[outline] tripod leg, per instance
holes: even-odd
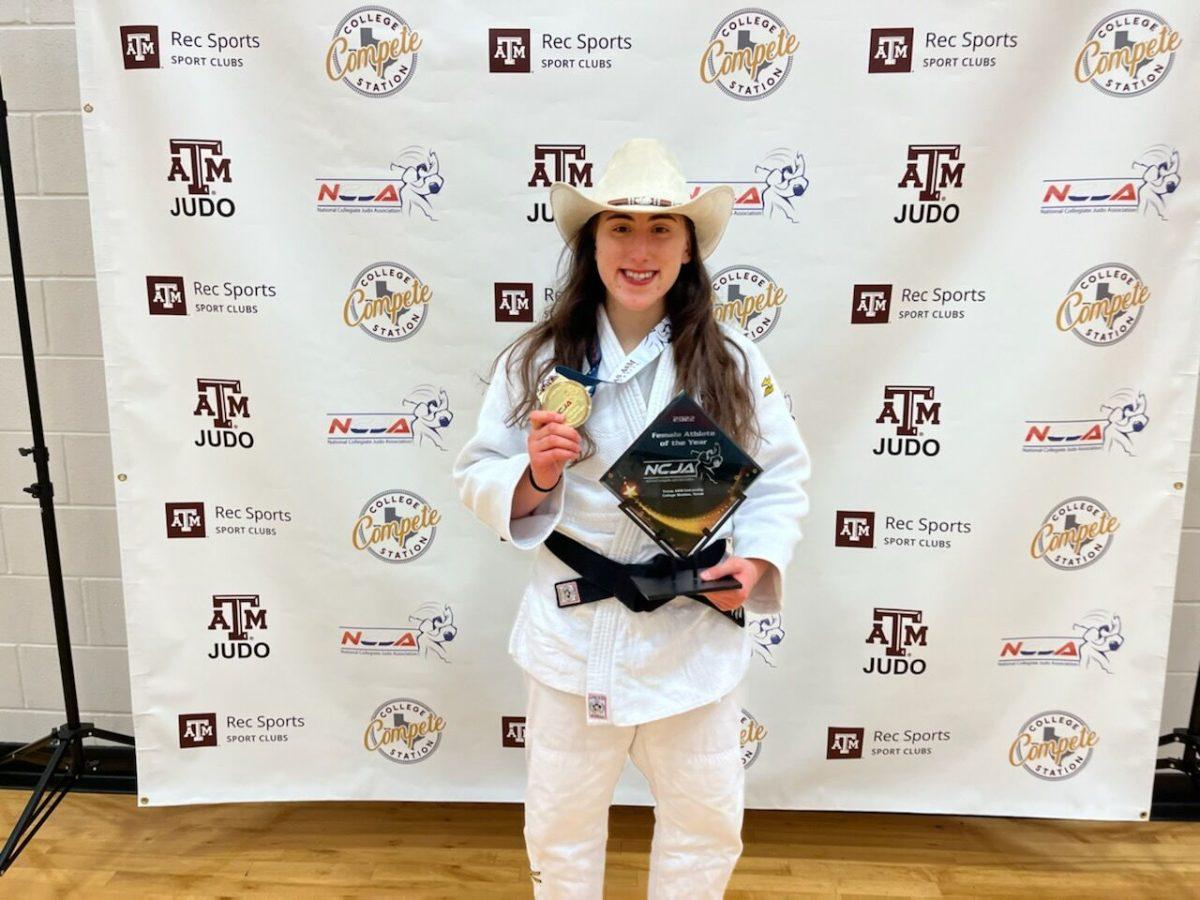
[[[51,779],[56,773],[60,763],[72,743],[72,740],[61,740],[55,749],[0,855],[0,873],[6,871],[21,850],[69,789],[74,777],[68,776],[67,783],[47,810],[43,811],[46,804],[42,800]],[[22,841],[22,837],[29,828],[36,816],[38,819],[37,824]]]

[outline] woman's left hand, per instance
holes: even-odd
[[[732,576],[743,586],[739,589],[719,591],[703,594],[721,610],[730,611],[738,608],[744,604],[756,585],[772,564],[763,559],[732,556],[714,566],[699,573],[703,580],[712,580]]]

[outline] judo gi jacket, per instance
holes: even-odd
[[[529,675],[552,688],[586,697],[589,724],[637,725],[697,708],[727,695],[743,678],[752,654],[751,633],[705,605],[680,596],[651,613],[634,613],[613,597],[577,607],[558,608],[554,584],[578,577],[541,544],[556,529],[619,563],[644,563],[663,551],[618,508],[618,501],[598,479],[679,391],[671,344],[662,344],[646,364],[655,366],[647,400],[633,376],[618,384],[599,384],[585,428],[597,448],[593,457],[566,467],[562,480],[527,517],[511,519],[512,496],[529,463],[526,440],[530,429],[503,424],[519,395],[519,383],[504,354],[487,389],[475,433],[456,459],[453,476],[462,500],[485,526],[521,550],[537,550],[529,583],[524,590],[509,644],[509,653]],[[756,344],[723,324],[721,328],[746,354],[761,442],[744,448],[763,470],[740,506],[713,538],[729,538],[733,555],[762,559],[771,563],[746,602],[747,615],[778,613],[783,602],[783,579],[809,506],[803,485],[811,470],[808,454],[782,393]],[[601,305],[597,315],[601,379],[611,379],[654,338],[654,331],[627,357]]]

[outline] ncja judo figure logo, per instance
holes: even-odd
[[[704,84],[715,84],[727,95],[740,100],[754,100],[763,98],[776,91],[786,79],[791,69],[794,56],[798,49],[798,39],[777,16],[765,10],[754,8],[743,8],[722,19],[713,32],[700,58],[699,75]]]
[[[436,152],[413,144],[401,151],[391,163],[386,174],[373,175],[367,172],[360,175],[341,177],[320,176],[315,179],[317,187],[316,208],[320,213],[405,213],[411,218],[415,210],[429,220],[435,221],[433,198],[440,194],[445,182]]]
[[[712,275],[712,287],[714,298],[714,311],[717,321],[736,327],[748,338],[756,342],[767,336],[777,325],[784,305],[788,298],[786,291],[764,270],[750,265],[734,265],[722,269]]]
[[[431,602],[422,604],[408,619],[409,625],[393,627],[361,626],[345,626],[341,628],[340,653],[350,655],[435,657],[448,664],[447,647],[459,635],[452,608]]]
[[[413,336],[425,322],[433,292],[431,287],[409,268],[397,262],[377,262],[366,267],[356,275],[342,304],[342,321],[345,326],[358,329],[375,339],[388,342],[399,342]]]
[[[1120,525],[1118,518],[1110,513],[1099,501],[1089,497],[1077,496],[1063,501],[1048,513],[1032,540],[1030,547],[1031,556],[1035,559],[1042,559],[1055,568],[1068,571],[1081,569],[1098,561],[1108,550]]]
[[[1179,151],[1160,143],[1148,149],[1130,164],[1133,174],[1104,177],[1046,180],[1041,205],[1042,213],[1104,213],[1137,212],[1146,217],[1152,212],[1161,220],[1166,220],[1166,201],[1181,185]]]
[[[431,755],[439,748],[446,726],[446,721],[423,702],[408,698],[397,698],[380,705],[373,714],[363,734],[363,745],[366,750],[376,752],[395,763],[404,764],[419,763]]]
[[[1019,767],[1038,778],[1056,782],[1077,775],[1089,761],[1099,740],[1098,734],[1090,729],[1082,719],[1068,712],[1053,710],[1038,714],[1022,725],[1018,734],[1009,747],[1008,758],[1012,767]]]
[[[355,549],[368,551],[374,558],[393,563],[410,562],[425,553],[434,541],[441,513],[413,492],[397,489],[382,492],[371,498],[364,507],[352,530],[351,541]]]
[[[997,663],[1001,666],[1045,665],[1102,671],[1111,675],[1110,657],[1119,651],[1125,642],[1120,616],[1105,610],[1092,610],[1073,624],[1075,635],[1043,635],[1002,638]]]
[[[1134,437],[1145,430],[1149,423],[1148,402],[1144,392],[1126,387],[1116,392],[1100,405],[1100,416],[1070,420],[1028,420],[1023,449],[1027,452],[1054,452],[1104,449],[1110,452],[1117,449],[1127,456],[1136,456]]]
[[[1174,56],[1181,43],[1181,36],[1158,14],[1144,10],[1124,10],[1102,18],[1088,34],[1074,61],[1074,79],[1080,83],[1087,83],[1110,96],[1127,97],[1142,94],[1156,87],[1168,74],[1174,61]]]
[[[693,199],[703,190],[715,185],[727,185],[733,189],[735,199],[733,213],[737,215],[762,215],[796,224],[800,221],[800,200],[810,188],[805,157],[800,151],[785,147],[779,147],[769,152],[754,168],[754,177],[747,178],[696,180],[687,182]]]
[[[408,392],[401,402],[404,410],[395,412],[328,413],[327,444],[428,444],[442,451],[446,451],[443,432],[455,420],[446,391],[427,384],[420,385]]]
[[[781,612],[767,615],[755,617],[748,617],[745,626],[753,641],[753,652],[770,667],[776,667],[774,651],[782,642],[786,634],[783,626]]]
[[[1091,268],[1075,279],[1066,295],[1057,305],[1055,320],[1059,331],[1073,333],[1078,339],[1095,346],[1108,346],[1122,340],[1130,334],[1140,319],[1151,296],[1150,290],[1131,266],[1110,262]]]
[[[417,68],[418,52],[423,44],[423,38],[399,15],[386,7],[373,5],[356,8],[339,23],[327,47],[324,60],[326,76],[333,81],[340,81],[356,92],[368,97],[379,98],[395,95],[409,83]]]

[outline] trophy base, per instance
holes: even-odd
[[[631,576],[634,583],[649,600],[669,599],[680,595],[692,593],[705,593],[739,589],[743,586],[733,576],[710,581],[701,579],[697,570],[685,570],[670,576],[659,577],[639,576]]]

